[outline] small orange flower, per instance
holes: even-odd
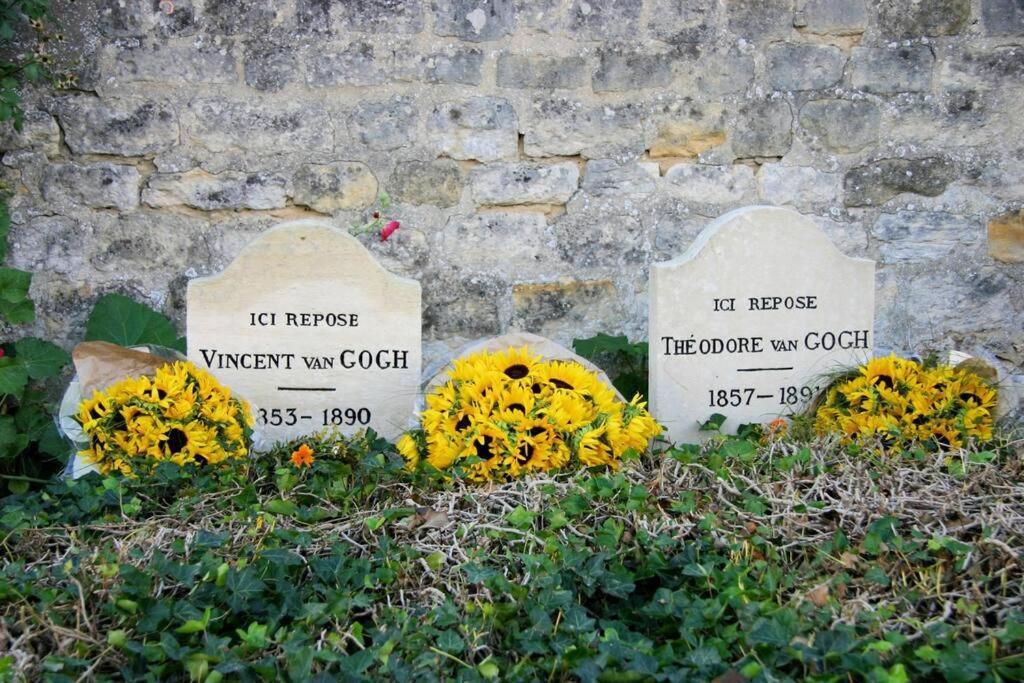
[[[767,436],[770,438],[780,438],[785,435],[788,427],[788,423],[785,419],[780,417],[773,420],[767,424]]]
[[[292,453],[291,458],[292,465],[298,468],[305,467],[311,467],[315,460],[313,454],[314,452],[307,444],[303,443],[297,450]]]

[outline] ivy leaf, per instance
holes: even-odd
[[[19,432],[13,416],[5,415],[0,417],[0,460],[12,459],[24,450],[29,444],[29,439],[27,435]]]
[[[30,322],[35,318],[35,310],[33,302],[28,298],[28,293],[31,282],[32,273],[11,268],[3,267],[0,271],[0,315],[13,324],[20,324]]]
[[[185,339],[179,336],[168,318],[148,307],[120,294],[106,294],[98,300],[87,322],[85,340],[90,341],[106,341],[127,347],[154,344],[185,352]]]
[[[33,337],[27,337],[16,341],[15,346],[18,360],[21,360],[30,378],[39,379],[57,375],[72,360],[65,350],[55,344]]]
[[[752,645],[763,644],[780,648],[788,645],[790,638],[788,631],[780,622],[774,619],[760,618],[754,624],[747,636],[748,642]]]
[[[28,379],[28,373],[21,359],[7,356],[0,358],[0,395],[12,395],[20,399],[27,383]]]
[[[721,427],[727,419],[725,415],[719,413],[715,413],[708,417],[710,418],[699,426],[699,431],[719,431]]]
[[[8,245],[7,240],[11,223],[10,215],[7,202],[4,200],[0,200],[0,262],[6,258]]]

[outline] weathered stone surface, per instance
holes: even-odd
[[[639,28],[639,20],[642,10],[642,2],[622,2],[618,0],[573,0],[566,17],[566,33],[586,39],[631,38],[635,37]]]
[[[702,91],[714,96],[745,92],[755,78],[755,63],[752,55],[742,53],[734,49],[718,51],[711,51],[701,56],[695,67],[697,87]]]
[[[971,0],[918,0],[909,3],[896,0],[884,0],[879,4],[878,15],[878,25],[883,35],[897,37],[942,36],[959,33],[970,19],[971,9]]]
[[[585,338],[603,331],[614,330],[623,313],[621,302],[614,284],[608,280],[594,280],[514,285],[512,292],[512,327],[555,339],[560,337],[564,330],[571,330],[575,338]]]
[[[592,87],[595,92],[618,91],[626,91],[644,88],[662,88],[669,85],[673,78],[672,61],[664,54],[642,51],[638,48],[610,47],[599,49],[599,66],[592,79]]]
[[[793,114],[789,104],[785,99],[750,100],[741,105],[736,118],[730,128],[729,136],[735,154],[740,158],[761,157],[782,157],[788,152],[792,141],[792,126]]]
[[[558,204],[566,203],[579,186],[579,168],[576,163],[566,162],[546,165],[522,163],[492,164],[474,169],[470,177],[473,199],[477,205]]]
[[[473,159],[486,162],[515,156],[518,144],[517,119],[511,104],[507,100],[491,97],[473,97],[460,102],[446,102],[434,108],[427,123],[431,141],[440,153],[455,159]]]
[[[540,88],[551,89],[567,89],[580,87],[584,84],[585,70],[585,63],[582,58],[574,56],[567,57],[504,53],[499,56],[497,63],[496,82],[499,87],[522,89]]]
[[[665,180],[672,195],[685,201],[718,205],[727,205],[752,202],[756,196],[756,184],[753,172],[749,166],[742,165],[724,166],[682,163],[671,167],[665,175]]]
[[[1019,36],[1024,35],[1024,7],[1019,0],[981,0],[981,17],[987,34],[993,36]]]
[[[881,115],[877,107],[871,102],[833,99],[808,101],[800,110],[799,121],[801,127],[820,141],[823,146],[832,151],[842,153],[850,153],[859,151],[876,143],[878,139]]]
[[[378,183],[376,178],[367,166],[360,162],[336,162],[329,164],[305,164],[298,169],[292,179],[292,194],[294,203],[309,207],[322,213],[333,213],[337,210],[366,208],[375,202],[378,195]]]
[[[901,193],[906,192],[927,196],[938,196],[955,177],[955,168],[948,157],[927,157],[918,159],[885,159],[876,161],[864,166],[857,166],[846,172],[843,181],[846,206],[879,206]]]
[[[296,49],[290,45],[282,45],[256,40],[248,43],[245,52],[244,74],[246,84],[260,91],[276,92],[295,80],[298,69]]]
[[[0,127],[0,150],[4,151],[26,149],[34,149],[48,156],[56,156],[60,150],[60,130],[54,118],[49,112],[34,109],[26,111],[21,131],[16,131],[12,124]]]
[[[668,121],[658,126],[657,133],[649,147],[649,153],[651,158],[675,157],[680,158],[695,158],[702,153],[725,142],[726,136],[724,130],[717,130],[687,121]]]
[[[600,202],[581,211],[570,213],[555,220],[551,227],[555,237],[558,258],[571,267],[570,273],[599,269],[609,274],[622,275],[637,272],[649,259],[650,245],[645,227],[635,216],[625,215],[620,198],[605,202]],[[539,272],[544,277],[551,277],[549,270]]]
[[[852,49],[851,68],[851,83],[854,88],[881,94],[922,91],[929,90],[932,78],[932,68],[935,60],[931,48],[923,46],[891,48],[856,48]]]
[[[274,0],[205,0],[203,7],[203,14],[216,31],[226,34],[236,34],[255,35],[267,30],[276,22],[279,11],[283,11],[283,4]]]
[[[953,85],[973,89],[997,88],[1008,81],[1018,81],[1024,77],[1024,45],[1009,45],[990,48],[966,47],[962,52],[950,56],[943,60],[940,73],[943,85]]]
[[[587,161],[583,178],[582,188],[586,193],[596,196],[646,196],[654,192],[659,174],[658,164],[654,163],[619,162],[608,159]]]
[[[270,209],[286,206],[287,179],[279,175],[267,173],[251,173],[227,172],[215,175],[199,170],[194,170],[186,173],[176,174],[158,174],[151,176],[142,194],[142,201],[153,208],[181,205],[207,210],[230,209]]]
[[[900,211],[894,214],[881,214],[872,227],[871,232],[873,237],[880,242],[879,251],[883,261],[890,262],[935,260],[951,254],[963,245],[978,242],[981,237],[981,229],[977,221],[942,212],[922,212]]]
[[[463,174],[456,162],[442,159],[428,162],[418,161],[405,162],[397,165],[388,185],[389,194],[396,203],[429,204],[441,207],[450,207],[458,204],[463,188]]]
[[[219,97],[195,98],[182,113],[183,133],[193,144],[212,152],[239,150],[281,154],[287,152],[300,151],[305,154],[333,149],[333,126],[324,107],[317,103],[290,102],[278,103],[263,99],[237,100]]]
[[[93,97],[72,97],[60,101],[57,107],[57,114],[64,131],[66,144],[76,153],[91,153],[133,156],[149,154],[167,149],[178,142],[179,134],[178,118],[172,108],[165,103],[140,99],[110,100],[103,101]]]
[[[351,113],[348,120],[350,134],[367,147],[379,150],[392,150],[408,144],[416,138],[419,113],[411,97],[397,96],[389,100],[378,102],[369,101],[360,103]]]
[[[655,37],[671,44],[704,42],[710,37],[717,8],[717,3],[710,0],[689,0],[683,3],[676,0],[652,0],[648,3],[649,11],[647,29]]]
[[[488,212],[469,216],[453,216],[437,234],[435,248],[446,255],[448,262],[460,271],[508,277],[519,277],[524,269],[554,260],[545,245],[546,220],[542,214],[533,212]]]
[[[331,31],[333,24],[331,9],[334,4],[331,0],[296,0],[295,7],[295,27],[297,32],[301,34],[315,33],[320,34],[325,34]]]
[[[776,90],[811,90],[825,88],[835,85],[842,77],[846,58],[839,48],[828,46],[806,44],[780,43],[771,45],[767,48],[769,82]]]
[[[429,338],[442,338],[454,336],[474,338],[496,334],[502,331],[501,318],[497,303],[500,297],[507,296],[508,284],[492,275],[470,275],[462,277],[452,275],[450,268],[424,282],[424,304],[423,321],[424,333]]]
[[[866,0],[807,0],[803,5],[800,12],[806,30],[812,33],[823,34],[850,35],[863,32],[867,25],[868,19]]]
[[[111,81],[104,82],[104,86],[123,87],[130,84],[147,82],[164,83],[177,80],[191,83],[228,84],[237,81],[235,55],[230,45],[207,45],[197,48],[191,40],[185,43],[169,43],[145,45],[127,48],[111,45],[104,47],[101,62],[108,65]]]
[[[534,101],[530,110],[528,124],[524,128],[524,149],[528,156],[541,156],[580,155],[585,158],[605,158],[640,154],[645,147],[644,136],[641,124],[642,114],[638,109],[629,105],[592,107],[575,100],[560,98],[540,98]]]
[[[94,208],[114,208],[124,211],[134,210],[139,205],[139,190],[141,177],[135,166],[107,163],[81,164],[73,163],[48,164],[44,171],[42,183],[42,198],[54,208],[64,207],[73,208],[76,204]]]
[[[434,30],[436,34],[444,36],[454,36],[467,41],[476,42],[495,40],[510,33],[514,29],[515,19],[515,9],[513,0],[436,0],[432,4],[434,19]]]
[[[424,9],[422,3],[403,0],[348,0],[338,3],[338,22],[341,29],[374,34],[415,34],[421,32],[424,26]]]
[[[359,41],[333,48],[318,45],[307,54],[306,61],[307,83],[313,87],[323,87],[344,85],[359,86],[370,86],[382,84],[388,79],[388,62],[379,59],[379,48],[368,42]]]
[[[761,202],[772,205],[787,205],[802,210],[817,208],[828,208],[838,205],[842,182],[841,174],[822,172],[812,167],[790,166],[775,163],[763,165],[758,174]]]
[[[987,224],[988,253],[991,258],[1004,263],[1024,263],[1024,209],[991,219]]]
[[[793,18],[793,0],[725,0],[726,23],[730,31],[737,36],[754,42],[775,38],[785,37],[792,32]]]
[[[476,48],[457,48],[451,47],[443,51],[420,57],[421,79],[428,83],[439,84],[450,84],[479,85],[481,81],[481,69],[483,62],[483,52]]]

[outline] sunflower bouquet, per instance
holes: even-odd
[[[525,347],[498,352],[480,352],[455,361],[445,383],[426,395],[426,409],[420,414],[420,428],[406,433],[396,445],[411,469],[424,461],[440,470],[458,470],[474,481],[501,480],[568,467],[617,466],[626,451],[643,451],[662,430],[638,396],[626,403],[594,373],[575,361],[543,360]]]
[[[75,417],[89,441],[89,447],[79,452],[79,457],[105,474],[115,472],[131,476],[150,470],[160,463],[215,465],[248,454],[251,441],[253,420],[248,404],[236,397],[210,374],[187,362],[177,362],[156,368],[154,375],[126,378],[82,401]]]
[[[976,374],[946,365],[926,366],[915,361],[891,356],[872,360],[858,369],[856,375],[831,387],[816,412],[814,426],[819,434],[842,433],[842,443],[866,445],[880,441],[888,451],[899,453],[910,444],[919,443],[932,450],[958,449],[971,441],[984,442],[992,439],[993,415],[998,393]]]

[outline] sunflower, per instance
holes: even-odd
[[[992,437],[992,414],[997,398],[996,391],[976,375],[943,365],[927,368],[914,361],[891,356],[872,360],[860,368],[857,376],[830,388],[815,415],[815,430],[820,433],[838,432],[843,435],[842,442],[870,446],[880,442],[886,450],[897,454],[914,442],[935,450],[959,449],[970,440],[987,441]]]
[[[426,407],[419,416],[419,428],[404,435],[396,445],[408,468],[414,469],[424,462],[439,470],[454,470],[474,481],[503,480],[573,466],[616,465],[626,450],[644,451],[661,429],[637,398],[627,404],[595,374],[576,362],[559,360],[545,361],[524,346],[495,353],[482,352],[454,361],[445,382],[426,395]]]
[[[135,476],[140,468],[147,469],[160,462],[183,464],[213,465],[248,454],[253,420],[248,404],[231,397],[231,392],[208,373],[185,361],[158,367],[153,377],[127,378],[82,402],[76,417],[90,441],[90,447],[79,454],[105,473],[115,472]]]

